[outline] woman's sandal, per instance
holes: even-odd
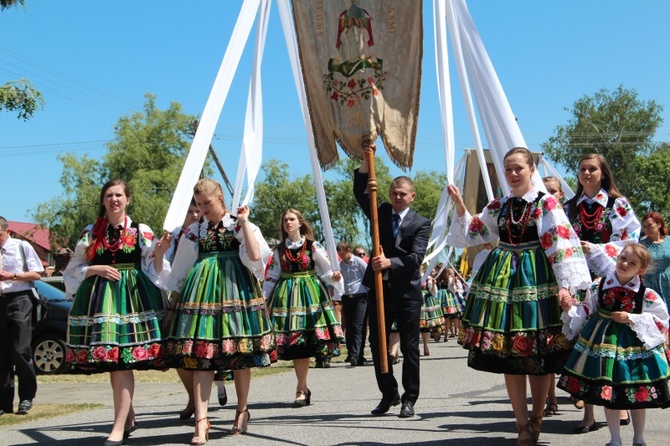
[[[584,407],[584,401],[573,397],[570,397],[571,402],[573,403],[574,407],[580,410],[582,410]]]
[[[556,403],[552,402],[547,402],[546,406],[543,413],[543,416],[546,417],[552,416],[556,414],[558,410],[558,406]]]
[[[518,438],[515,446],[534,446],[533,435],[531,426],[530,422],[523,425],[517,424],[518,434]],[[523,433],[527,433],[528,435],[527,437],[522,439]]]
[[[231,430],[231,435],[239,435],[247,433],[248,422],[250,421],[250,414],[248,408],[243,411],[236,411],[236,415],[234,425]],[[247,415],[244,423],[241,423],[241,419],[243,414]]]
[[[529,423],[531,427],[532,431],[531,434],[532,439],[535,444],[539,439],[542,421],[543,420],[543,416],[530,416]]]
[[[191,440],[190,445],[202,445],[206,444],[209,439],[209,432],[211,428],[211,425],[207,417],[205,417],[195,421],[196,426],[196,428],[201,421],[206,421],[207,426],[205,430],[204,437],[204,441],[202,437],[198,436],[194,436]]]

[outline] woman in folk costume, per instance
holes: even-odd
[[[215,370],[233,370],[237,399],[237,411],[231,434],[245,434],[250,417],[247,405],[251,376],[250,368],[270,366],[269,353],[274,349],[274,338],[267,313],[260,283],[270,250],[256,225],[249,222],[249,209],[245,206],[238,208],[236,218],[227,213],[220,184],[210,179],[202,179],[194,186],[194,197],[205,219],[191,225],[181,238],[169,282],[170,290],[182,292],[172,302],[166,323],[170,327],[167,347],[173,366],[184,369],[180,374],[192,387],[195,400],[195,434],[190,444],[204,444],[208,439],[210,424],[208,420],[208,405]]]
[[[627,243],[638,241],[640,229],[640,224],[628,200],[619,192],[610,168],[603,155],[592,153],[583,156],[578,165],[578,185],[576,195],[564,205],[564,210],[580,240],[592,278],[599,277],[607,273],[615,262],[616,257]],[[574,428],[573,433],[586,433],[597,428],[593,405],[585,404],[583,420]],[[630,421],[626,411],[621,411],[622,424],[628,424]]]
[[[421,307],[420,320],[420,330],[422,337],[424,357],[430,355],[428,344],[429,335],[432,333],[435,339],[435,335],[439,338],[444,322],[444,317],[441,304],[439,300],[436,280],[434,276],[437,270],[433,270],[422,285],[423,303]],[[424,263],[422,270],[426,268]]]
[[[292,360],[297,379],[296,397],[293,406],[300,407],[311,404],[311,392],[307,385],[307,380],[310,358],[319,355],[325,357],[340,356],[339,344],[344,340],[343,332],[335,315],[331,298],[324,282],[336,287],[341,279],[340,271],[332,271],[328,255],[324,248],[314,240],[312,230],[299,211],[289,208],[282,214],[280,222],[280,233],[282,242],[275,248],[271,265],[267,272],[264,285],[264,292],[268,299],[272,323],[275,332],[277,345],[277,358],[283,360]]]
[[[651,255],[643,245],[634,243],[626,246],[617,258],[616,265],[603,277],[595,280],[582,303],[565,296],[562,302],[565,331],[569,338],[579,337],[557,385],[574,396],[591,404],[603,405],[611,437],[608,446],[621,446],[620,423],[620,409],[630,409],[634,432],[633,446],[644,446],[645,408],[664,408],[670,406],[670,369],[668,365],[669,351],[664,343],[669,319],[667,306],[660,296],[642,283],[641,277],[651,262]]]
[[[63,273],[68,295],[76,294],[68,319],[66,360],[75,370],[88,373],[110,372],[115,414],[112,431],[104,444],[110,446],[122,444],[135,428],[135,415],[132,404],[134,388],[134,370],[164,368],[163,334],[160,325],[165,306],[162,293],[158,287],[159,277],[169,274],[169,262],[164,262],[163,255],[170,242],[165,238],[154,244],[154,234],[148,226],[132,221],[126,213],[126,207],[130,204],[131,194],[127,184],[119,179],[106,182],[101,191],[99,216],[95,224],[85,228],[76,246],[74,256]]]
[[[544,406],[551,373],[560,371],[570,344],[561,332],[560,299],[588,286],[590,278],[579,242],[560,205],[554,197],[535,188],[531,179],[536,167],[529,149],[519,147],[511,150],[504,157],[505,177],[512,190],[510,195],[490,202],[479,215],[473,217],[468,213],[458,188],[452,185],[448,186],[457,214],[453,221],[447,243],[453,246],[464,247],[500,240],[498,246],[491,251],[472,283],[458,341],[465,348],[469,350],[468,365],[474,369],[504,374],[506,386],[518,427],[517,445],[530,446],[539,439]],[[526,375],[529,376],[532,400],[532,411],[529,417],[526,399]]]
[[[456,332],[454,321],[461,317],[463,308],[459,306],[456,296],[450,288],[450,269],[439,265],[435,268],[440,271],[436,280],[438,291],[438,298],[441,304],[444,318],[444,342],[448,342],[448,337],[454,337]],[[439,335],[434,339],[439,342]]]

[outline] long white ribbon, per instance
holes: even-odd
[[[192,144],[181,174],[163,225],[164,230],[171,232],[182,224],[193,194],[193,187],[198,180],[200,172],[202,168],[217,124],[245,46],[253,25],[261,0],[245,0],[242,7],[208,99]]]
[[[271,4],[270,0],[262,0],[257,23],[256,42],[252,72],[249,89],[243,140],[238,164],[238,168],[232,206],[233,213],[238,207],[246,173],[247,185],[246,193],[242,204],[247,205],[253,200],[255,188],[255,181],[261,166],[263,149],[263,117],[261,75],[261,68]]]

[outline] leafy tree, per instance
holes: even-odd
[[[25,0],[0,0],[0,10],[8,9],[8,8],[20,5],[24,7],[25,7]]]
[[[437,207],[443,190],[447,184],[447,177],[445,173],[440,173],[433,171],[418,171],[413,179],[416,194],[416,198],[411,208],[420,214],[430,219],[434,218],[437,211]]]
[[[160,230],[190,144],[191,127],[195,117],[182,113],[180,104],[172,102],[167,110],[159,110],[155,104],[155,96],[147,93],[144,111],[121,117],[115,127],[115,138],[107,144],[108,152],[99,162],[86,156],[79,158],[72,154],[59,155],[59,160],[64,164],[60,182],[64,193],[48,202],[38,205],[32,215],[36,222],[51,229],[53,246],[66,246],[72,248],[76,242],[80,232],[86,225],[94,222],[97,217],[100,188],[107,180],[119,178],[128,183],[132,193],[131,203],[127,211],[134,220],[145,223],[156,231]]]
[[[630,196],[635,198],[636,207],[635,208],[637,217],[641,220],[646,213],[652,211],[656,211],[663,215],[665,221],[670,221],[670,182],[667,181],[670,176],[670,145],[666,143],[658,145],[649,157],[639,157],[637,162],[639,171],[641,174],[631,186]]]
[[[318,241],[322,238],[322,233],[316,198],[314,183],[310,174],[290,180],[289,165],[276,160],[270,160],[261,166],[265,176],[265,180],[256,185],[254,203],[253,201],[250,218],[257,225],[266,239],[279,241],[280,235],[280,219],[283,212],[289,208],[293,208],[301,212],[310,224]]]
[[[0,111],[5,110],[13,112],[18,112],[18,119],[28,120],[38,109],[42,109],[44,105],[44,101],[41,93],[34,88],[29,80],[25,79],[20,79],[16,81],[12,81],[0,86]],[[0,11],[16,6],[20,5],[25,8],[25,4],[24,0],[0,0]]]
[[[644,207],[645,197],[651,192],[635,186],[641,177],[647,175],[648,171],[642,169],[645,159],[659,149],[653,140],[654,134],[663,121],[661,114],[663,107],[654,101],[644,101],[639,99],[636,91],[619,86],[614,92],[602,88],[592,96],[586,95],[574,103],[572,109],[566,109],[573,114],[567,124],[558,126],[555,130],[555,134],[541,146],[551,159],[567,168],[570,172],[576,172],[579,160],[584,155],[590,153],[600,153],[607,159],[621,192],[629,198],[635,207]]]

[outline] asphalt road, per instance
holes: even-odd
[[[251,416],[248,435],[232,437],[227,435],[235,415],[235,397],[232,385],[228,387],[230,403],[219,408],[214,388],[210,406],[211,436],[208,444],[261,445],[455,445],[490,446],[515,444],[516,432],[513,416],[501,375],[482,373],[466,367],[466,353],[452,338],[447,344],[430,342],[431,356],[421,357],[421,395],[415,407],[417,415],[409,419],[398,418],[399,405],[382,417],[371,416],[370,411],[380,400],[372,366],[351,368],[343,363],[334,363],[331,369],[311,369],[309,375],[309,386],[312,392],[312,406],[293,409],[295,376],[290,372],[252,380],[249,409]],[[111,427],[113,413],[110,387],[106,384],[67,384],[40,385],[35,405],[58,401],[75,402],[92,401],[105,404],[105,408],[0,428],[0,445],[102,445]],[[135,395],[138,429],[125,444],[130,445],[187,445],[193,434],[193,419],[183,423],[178,416],[186,401],[184,391],[175,384],[138,384]],[[584,446],[605,444],[609,439],[602,409],[596,407],[596,417],[602,428],[589,434],[575,435],[570,432],[581,419],[581,412],[570,403],[564,393],[559,390],[559,413],[544,420],[539,445]],[[648,445],[667,445],[670,432],[669,411],[657,409],[647,411],[646,441]],[[632,444],[632,425],[621,427],[625,446]]]

